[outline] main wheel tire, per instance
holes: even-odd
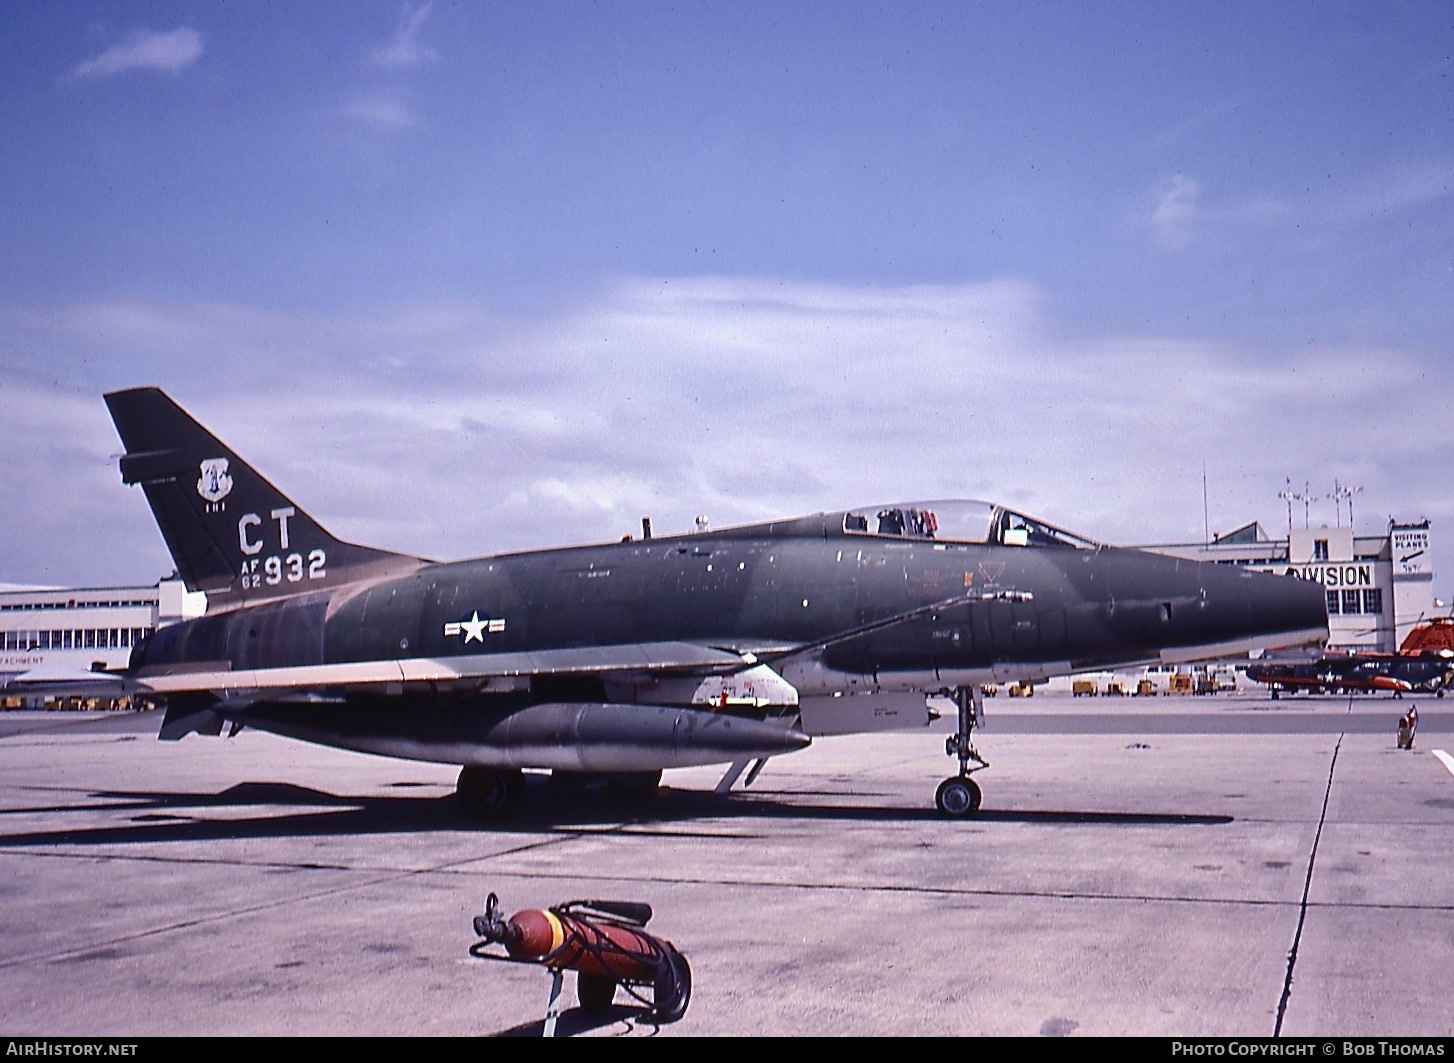
[[[622,796],[636,798],[652,797],[656,795],[660,786],[662,775],[661,769],[653,771],[625,773],[614,773],[606,779],[606,792]]]
[[[972,817],[980,809],[982,798],[982,791],[973,780],[965,776],[956,776],[942,781],[936,792],[936,806],[941,813],[956,818]]]
[[[508,818],[515,812],[524,796],[524,778],[518,770],[465,766],[461,770],[457,783],[456,798],[466,817],[472,821],[484,823],[498,822]]]
[[[581,973],[577,977],[577,995],[581,1008],[591,1015],[599,1015],[604,1013],[612,1006],[618,982],[606,976]]]

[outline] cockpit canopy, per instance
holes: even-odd
[[[844,534],[957,543],[992,544],[1008,546],[1051,547],[1094,550],[1101,544],[991,503],[965,500],[949,500],[872,506],[848,511],[843,515]]]

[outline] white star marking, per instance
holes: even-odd
[[[464,635],[464,641],[466,645],[472,641],[483,641],[483,636],[489,625],[488,619],[481,620],[476,609],[470,620],[460,622],[459,627]]]
[[[482,642],[485,633],[499,633],[505,629],[505,621],[501,619],[480,618],[476,609],[469,620],[445,623],[443,630],[445,637],[451,638],[463,633],[465,645],[474,640]]]

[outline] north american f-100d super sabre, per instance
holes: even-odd
[[[940,785],[935,802],[946,815],[973,815],[982,797],[970,774],[985,765],[971,743],[983,685],[1140,664],[1181,662],[1326,639],[1324,591],[1310,582],[1104,545],[994,504],[959,500],[880,505],[731,528],[442,563],[339,541],[157,388],[136,388],[105,396],[124,446],[122,480],[143,488],[185,586],[208,595],[205,615],[159,628],[137,647],[119,680],[132,693],[166,706],[161,738],[250,727],[347,750],[460,765],[457,797],[474,819],[508,815],[524,792],[522,769],[586,775],[653,790],[664,768],[731,764],[720,790],[770,757],[803,748],[814,735],[875,728],[875,719],[927,718],[926,698],[943,697],[957,712],[958,732],[946,742],[959,770]]]

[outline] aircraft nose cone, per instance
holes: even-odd
[[[1204,564],[1199,579],[1211,623],[1220,638],[1246,638],[1258,642],[1263,649],[1287,648],[1325,642],[1328,634],[1326,599],[1322,585],[1293,576],[1262,573],[1213,564]]]
[[[1324,591],[1321,585],[1295,577],[1261,572],[1210,562],[1188,562],[1161,558],[1147,569],[1159,573],[1157,580],[1145,579],[1140,583],[1141,597],[1153,607],[1146,613],[1154,620],[1147,633],[1159,643],[1162,661],[1179,663],[1281,648],[1300,647],[1327,642],[1328,624]],[[1166,593],[1159,603],[1155,595]]]
[[[1319,584],[1293,576],[1251,573],[1251,610],[1254,623],[1262,623],[1267,633],[1286,633],[1296,639],[1293,645],[1311,642],[1325,643],[1328,635],[1328,619],[1325,589]]]

